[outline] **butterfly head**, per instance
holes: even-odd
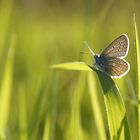
[[[99,55],[94,55],[94,63],[97,64],[98,64],[100,60],[99,59]]]

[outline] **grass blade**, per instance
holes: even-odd
[[[18,105],[19,109],[18,107],[19,117],[19,128],[20,132],[19,134],[20,140],[27,140],[28,138],[28,131],[27,127],[28,129],[27,116],[27,103],[25,91],[25,88],[23,84],[20,84],[18,92],[19,92],[18,95]]]
[[[84,63],[79,63],[75,62],[77,63],[71,63],[59,64],[51,67],[54,68],[72,70],[84,70],[89,71],[93,70],[96,71],[100,81],[103,91],[104,95],[103,93],[105,105],[107,111],[107,115],[109,127],[109,130],[111,139],[116,140],[122,139],[125,140],[129,140],[130,138],[130,134],[129,130],[128,125],[126,114],[126,112],[123,100],[120,94],[119,90],[112,79],[108,76],[102,72],[97,70],[96,70],[90,66],[89,66]],[[80,67],[81,65],[81,69]]]
[[[0,135],[4,135],[6,127],[8,120],[10,106],[11,92],[12,81],[13,65],[14,50],[15,44],[15,36],[13,35],[11,39],[10,49],[9,49],[7,61],[5,66],[4,77],[3,75],[3,80],[0,92]]]
[[[104,93],[104,99],[107,112],[107,115],[109,126],[110,135],[111,139],[116,140],[122,139],[127,140],[131,139],[130,138],[130,134],[128,126],[128,124],[126,116],[126,111],[124,105],[124,103],[121,96],[119,91],[113,80],[108,76],[103,73],[104,72],[97,71],[98,76]]]
[[[56,139],[56,129],[57,113],[58,113],[57,111],[58,107],[57,109],[58,105],[58,95],[59,91],[58,82],[59,76],[59,72],[54,72],[52,76],[52,81],[54,81],[52,86],[51,87],[52,92],[50,93],[52,94],[48,95],[49,102],[46,103],[46,106],[48,106],[48,113],[46,114],[45,127],[43,137],[42,139],[45,140],[52,140]]]
[[[134,17],[134,23],[135,33],[135,37],[136,41],[135,39],[136,50],[136,54],[137,68],[137,87],[138,97],[138,101],[140,101],[140,47],[139,49],[140,46],[139,45],[138,32],[136,23],[135,18],[135,14]],[[138,134],[140,140],[140,104],[138,104]]]
[[[38,132],[37,131],[36,129],[40,123],[40,118],[39,120],[41,112],[42,111],[41,108],[43,101],[44,96],[46,87],[46,86],[47,85],[42,82],[41,86],[39,86],[39,90],[37,95],[36,100],[33,106],[33,108],[30,119],[29,118],[30,122],[29,120],[30,124],[30,126],[28,126],[28,131],[29,135],[28,133],[29,139],[32,139],[33,135]]]
[[[82,62],[68,62],[70,63],[66,63],[53,65],[52,64],[51,68],[61,69],[74,70],[87,71],[92,71],[92,69],[90,69],[86,63]]]
[[[102,140],[106,140],[105,125],[104,127],[103,117],[102,115],[100,106],[97,94],[98,94],[98,92],[96,82],[94,77],[92,73],[93,72],[89,72],[88,75],[88,79],[89,91],[91,99],[92,108],[94,115],[96,125],[99,139]]]
[[[74,95],[72,102],[71,100],[72,107],[71,116],[70,114],[70,119],[67,130],[66,134],[66,138],[64,139],[69,140],[78,140],[76,139],[83,140],[84,138],[84,133],[83,133],[81,124],[80,119],[80,106],[83,94],[83,92],[85,85],[85,74],[83,73],[82,72],[79,76],[78,82],[76,86],[75,87],[74,92],[73,96]]]

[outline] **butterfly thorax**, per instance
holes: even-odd
[[[95,55],[94,58],[94,64],[98,69],[103,70],[104,70],[105,66],[105,58],[104,58],[99,55]]]

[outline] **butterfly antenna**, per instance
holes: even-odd
[[[86,46],[89,50],[91,54],[95,55],[95,54],[91,49],[86,41],[84,41],[84,42]]]

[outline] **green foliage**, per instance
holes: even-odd
[[[91,102],[93,114],[94,114],[96,126],[97,127],[98,135],[99,139],[102,140],[106,139],[106,135],[105,126],[103,120],[102,113],[100,105],[98,96],[98,92],[99,90],[97,88],[95,75],[94,77],[92,72],[89,72],[88,75],[88,80],[89,90]]]
[[[14,54],[15,48],[15,38],[14,34],[11,38],[10,46],[9,49],[7,59],[5,66],[4,75],[3,74],[3,79],[1,87],[0,96],[0,115],[1,113],[0,118],[0,136],[1,138],[5,135],[4,132],[7,126],[8,120],[10,113],[10,103],[12,94],[11,92],[13,77],[12,79],[13,67]]]
[[[88,65],[83,62],[73,62],[69,63],[65,63],[63,64],[52,65],[51,68],[65,69],[70,70],[76,70],[87,71],[91,71],[91,70],[88,66]]]
[[[139,56],[138,31],[134,20],[137,51],[135,50],[134,41],[133,26],[131,17],[133,12],[131,9],[135,10],[137,17],[137,22],[138,28],[140,23],[139,16],[139,1],[121,1],[108,0],[104,2],[86,0],[82,1],[77,0],[73,1],[68,0],[64,1],[53,0],[49,1],[30,1],[24,0],[20,1],[8,0],[2,0],[0,3],[0,139],[7,140],[85,140],[92,140],[125,139],[130,139],[130,133],[132,139],[137,140],[140,130],[138,131],[139,112],[139,103],[137,107],[137,86],[139,99],[139,72]],[[113,80],[99,71],[93,70],[88,66],[93,64],[93,56],[80,54],[81,50],[86,52],[89,50],[83,50],[84,46],[84,41],[87,41],[91,48],[98,53],[108,45],[116,37],[123,33],[127,34],[130,40],[130,48],[129,53],[126,59],[130,64],[131,68],[129,73],[122,78]],[[137,66],[134,62],[134,53],[137,53]],[[136,83],[136,76],[138,81]]]
[[[104,99],[106,107],[108,117],[108,121],[109,125],[111,139],[117,140],[122,139],[129,140],[130,138],[130,134],[129,130],[128,125],[126,114],[126,111],[124,105],[124,101],[123,101],[121,96],[119,90],[112,79],[108,76],[100,72],[98,72],[99,79],[101,83],[104,93]]]
[[[135,38],[136,52],[136,57],[137,71],[137,88],[138,98],[138,102],[140,100],[140,48],[139,43],[138,32],[135,18],[135,14],[134,16],[134,22],[135,34]],[[139,135],[138,133],[140,139],[140,104],[138,103],[138,131]]]
[[[119,91],[114,82],[111,78],[102,72],[97,70],[95,71],[97,72],[102,88],[103,88],[104,96],[104,100],[106,107],[107,115],[109,126],[110,135],[111,139],[116,140],[122,139],[126,139],[126,140],[130,139],[130,134],[128,126],[128,124],[126,116],[126,111],[124,105],[124,103],[121,96]],[[52,66],[52,68],[55,68],[60,69],[60,68],[72,70],[76,70],[76,67],[79,71],[79,65],[77,67],[72,65],[70,65],[74,63],[65,63],[67,64],[60,64]],[[84,68],[83,70],[88,70]],[[106,137],[102,138],[100,139],[106,139],[104,138]],[[80,64],[78,63],[74,64],[76,65],[76,64]],[[91,89],[90,87],[90,91],[92,91]],[[99,93],[95,93],[93,94],[97,94]],[[81,80],[79,81],[84,81],[82,80]],[[81,68],[80,71],[82,68],[81,66]],[[74,135],[74,137],[73,140],[75,137]],[[90,82],[92,82],[91,80]],[[92,67],[91,68],[92,70]]]

